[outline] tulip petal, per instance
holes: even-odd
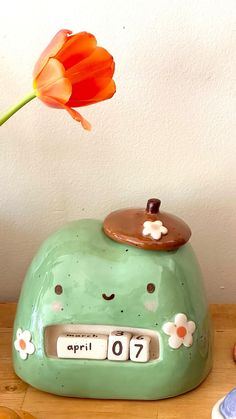
[[[71,97],[66,105],[73,107],[85,106],[89,105],[103,101],[112,97],[116,91],[116,86],[114,81],[106,78],[106,84],[104,88],[102,88],[102,82],[100,87],[98,81],[99,80],[89,80],[85,83],[81,83],[72,86],[72,93]]]
[[[91,124],[78,112],[74,109],[71,108],[63,103],[62,103],[54,98],[48,97],[43,97],[45,98],[41,98],[47,105],[52,107],[65,109],[72,117],[74,119],[79,122],[80,122],[84,129],[89,130],[91,130]]]
[[[71,108],[67,106],[63,106],[63,107],[72,117],[74,119],[79,122],[81,122],[81,124],[83,127],[85,129],[90,131],[92,127],[90,123],[77,111],[76,110]]]
[[[55,82],[41,88],[37,89],[37,96],[42,100],[46,102],[47,101],[43,98],[46,97],[52,98],[59,101],[64,104],[67,103],[71,95],[72,91],[72,86],[70,80],[66,78],[61,78]]]
[[[54,58],[50,58],[47,63],[43,69],[40,73],[38,77],[34,80],[33,85],[36,90],[40,88],[48,85],[63,77],[64,77],[65,73],[64,67],[58,60]]]
[[[114,80],[111,80],[107,86],[95,96],[93,98],[94,103],[107,99],[111,98],[115,93],[116,91],[116,86]]]
[[[66,42],[62,49],[58,52],[56,58],[63,63],[64,67],[67,69],[73,66],[82,60],[87,57],[95,50],[97,43],[96,38],[91,34],[86,32],[82,32],[77,34],[69,36]]]
[[[64,29],[66,30],[60,30],[53,38],[49,44],[44,51],[43,51],[35,65],[33,73],[33,77],[36,78],[42,70],[50,58],[55,56],[58,53],[65,43],[68,37],[68,35],[72,33],[72,31],[68,30]]]
[[[97,47],[93,53],[83,60],[67,70],[66,71],[66,77],[70,78],[72,84],[78,83],[88,78],[94,78],[103,75],[107,75],[111,78],[114,72],[114,64],[113,57],[103,48]]]

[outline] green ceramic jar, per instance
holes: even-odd
[[[79,220],[66,225],[46,240],[33,260],[25,279],[21,293],[14,325],[13,354],[15,372],[22,379],[36,388],[59,395],[88,398],[127,399],[153,400],[170,397],[189,391],[200,384],[210,371],[212,363],[212,341],[208,310],[200,269],[188,239],[191,233],[187,225],[177,218],[159,211],[159,200],[150,200],[146,209],[122,210],[113,213],[103,222],[91,219]],[[118,335],[128,336],[128,352],[125,360],[114,360],[106,354],[102,359],[96,359],[97,348],[90,357],[89,352],[94,336],[101,336],[109,342],[111,331],[119,331]],[[141,339],[148,340],[148,360],[142,362],[136,356],[131,360],[131,336],[140,336],[138,351],[145,350]],[[65,335],[69,344],[64,349],[73,356],[58,357],[58,339]],[[115,356],[121,352],[122,346],[115,343]],[[88,339],[87,343],[80,345],[82,340]]]

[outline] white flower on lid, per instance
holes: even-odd
[[[158,221],[145,221],[143,224],[143,233],[142,231],[143,236],[147,236],[150,235],[153,239],[158,240],[160,239],[162,235],[166,235],[168,233],[168,229],[165,227],[161,221],[157,220]]]
[[[23,331],[19,327],[16,333],[16,339],[14,343],[15,349],[19,352],[21,359],[26,360],[28,356],[29,355],[33,354],[35,350],[35,346],[34,345],[31,341],[31,332],[27,330]]]
[[[192,321],[188,321],[186,315],[182,313],[178,313],[175,317],[174,322],[168,322],[164,324],[162,328],[164,332],[165,333],[171,337],[168,340],[169,346],[174,349],[178,349],[182,344],[186,347],[190,347],[191,346],[193,342],[193,338],[192,336],[195,331],[196,327],[195,323]]]

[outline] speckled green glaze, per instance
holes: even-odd
[[[152,400],[174,396],[190,390],[199,385],[209,373],[212,362],[212,342],[208,310],[199,267],[190,244],[181,247],[175,251],[163,252],[143,250],[117,243],[108,238],[102,231],[102,222],[95,220],[80,220],[67,225],[47,239],[35,257],[26,276],[19,301],[14,328],[13,341],[16,339],[16,329],[29,330],[32,334],[32,341],[37,349],[23,361],[13,346],[14,369],[17,375],[36,388],[60,395],[88,398],[128,399]],[[127,361],[60,359],[47,357],[44,348],[44,328],[50,324],[95,324],[125,326],[150,329],[158,331],[160,336],[160,358],[143,364]],[[176,313],[185,313],[189,320],[196,322],[196,330],[193,336],[193,345],[189,348],[182,346],[178,349],[172,349],[168,344],[168,337],[161,329],[165,322],[173,321]],[[149,282],[156,284],[155,292],[150,294],[146,291]],[[154,301],[157,307],[155,311],[150,311],[144,306]],[[102,298],[103,293],[116,295],[113,300],[107,301]],[[55,294],[55,285],[63,286],[63,293],[59,295]],[[56,311],[52,308],[56,301],[62,304],[61,310]]]

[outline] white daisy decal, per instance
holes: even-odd
[[[21,359],[26,360],[28,356],[29,355],[33,354],[35,350],[35,346],[34,345],[31,341],[31,335],[30,331],[27,330],[23,331],[19,328],[16,333],[16,339],[14,343],[15,349],[19,352]]]
[[[161,221],[157,220],[158,221],[145,221],[143,224],[143,233],[142,231],[143,236],[147,236],[150,235],[153,239],[158,240],[160,239],[162,235],[166,235],[168,233],[168,229],[165,227]]]
[[[168,322],[164,324],[162,328],[165,333],[170,336],[168,340],[169,346],[174,349],[178,349],[182,344],[186,347],[190,347],[192,345],[193,341],[193,336],[192,336],[195,331],[196,327],[195,323],[192,321],[188,321],[186,315],[182,313],[178,313],[175,317],[174,322]]]

